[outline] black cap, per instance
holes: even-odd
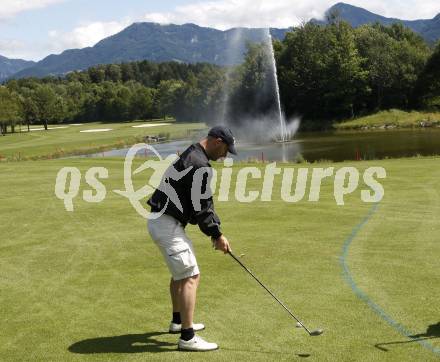
[[[236,156],[237,154],[235,147],[235,139],[230,129],[224,126],[216,126],[212,128],[211,128],[207,136],[211,136],[217,138],[221,138],[228,146],[228,151]]]

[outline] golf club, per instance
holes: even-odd
[[[256,276],[234,255],[231,251],[228,251],[229,255],[243,267],[261,286],[280,304],[289,314],[292,317],[298,322],[300,326],[304,328],[310,336],[318,336],[322,334],[323,333],[323,329],[318,329],[311,331],[285,306],[264,284],[260,282]]]

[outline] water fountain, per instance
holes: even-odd
[[[267,36],[268,42],[267,46],[269,49],[271,63],[271,70],[275,87],[277,107],[277,111],[279,119],[279,137],[278,141],[282,142],[286,142],[290,139],[290,135],[288,133],[286,121],[282,111],[281,104],[279,87],[277,70],[274,50],[273,46],[272,37],[268,28],[267,31]]]
[[[234,64],[234,60],[237,56],[236,52],[237,53],[241,47],[241,43],[243,39],[242,32],[242,28],[237,28],[233,33],[229,34],[228,43],[229,43],[227,49],[225,49],[225,54],[226,64]],[[228,108],[230,99],[230,90],[231,80],[232,74],[234,70],[232,66],[230,66],[226,69],[225,78],[225,82],[223,90],[222,101],[222,105],[220,117],[220,122],[226,125],[227,121]]]
[[[253,114],[244,114],[237,117],[231,104],[234,100],[230,93],[234,91],[231,80],[236,69],[232,67],[228,68],[226,72],[226,81],[224,91],[223,111],[221,113],[220,122],[230,126],[238,136],[241,141],[264,143],[271,142],[284,143],[290,141],[298,128],[299,123],[297,120],[287,123],[282,110],[276,62],[272,39],[269,28],[261,29],[259,40],[255,40],[261,43],[262,61],[267,69],[263,75],[264,81],[260,88],[254,90],[256,110],[257,115]],[[230,59],[237,59],[237,53],[243,52],[244,35],[241,31],[237,31],[230,39],[230,43],[226,53]],[[259,101],[266,106],[269,101],[269,109],[260,114],[258,113]]]

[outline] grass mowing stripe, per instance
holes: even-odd
[[[416,340],[410,337],[417,334],[410,331],[403,325],[395,321],[378,305],[364,292],[358,287],[353,277],[347,264],[347,259],[350,245],[364,225],[369,221],[376,212],[379,207],[378,203],[372,206],[368,213],[359,224],[354,227],[351,233],[344,243],[342,253],[340,257],[340,262],[343,269],[343,274],[344,278],[356,295],[368,305],[371,309],[403,336],[412,340],[418,343],[427,349],[440,356],[440,348],[436,348],[430,343],[425,340],[421,339]]]

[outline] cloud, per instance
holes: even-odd
[[[94,22],[81,25],[68,32],[60,32],[56,30],[49,31],[50,44],[51,52],[58,53],[66,49],[81,48],[92,46],[103,39],[119,32],[132,23],[128,17],[120,21],[104,22]]]
[[[173,12],[157,13],[149,13],[145,14],[143,20],[161,23],[170,23],[181,24],[190,22],[202,26],[207,26],[219,29],[225,29],[242,26],[247,27],[264,27],[268,26],[279,27],[288,27],[298,23],[300,20],[297,15],[298,14],[297,1],[293,7],[290,0],[283,0],[275,2],[244,0],[224,0],[220,1],[197,2],[182,6],[176,7]]]
[[[274,1],[260,0],[212,0],[208,1],[194,0],[194,2],[179,6],[168,12],[154,12],[141,15],[135,18],[125,18],[119,21],[103,22],[98,21],[80,24],[70,31],[53,30],[49,32],[49,41],[45,40],[30,43],[11,39],[0,41],[0,54],[10,57],[38,60],[52,53],[59,53],[67,49],[80,48],[94,45],[99,41],[120,31],[135,21],[151,21],[164,24],[170,23],[181,24],[190,22],[202,26],[206,26],[224,30],[234,27],[273,27],[284,28],[295,26],[312,18],[322,18],[326,10],[338,0],[279,0]],[[433,18],[440,10],[440,4],[438,0],[388,0],[350,0],[346,2],[384,16],[410,20],[414,19]],[[0,18],[13,16],[19,12],[43,7],[62,2],[67,0],[0,0]]]
[[[398,18],[404,20],[431,19],[440,12],[440,4],[438,0],[427,0],[423,1],[419,0],[388,0],[385,2],[382,0],[362,1],[361,0],[349,2],[354,5],[362,7],[368,10],[390,18]]]
[[[48,33],[48,39],[34,42],[30,42],[13,39],[0,39],[0,54],[9,58],[18,58],[25,59],[40,60],[50,54],[58,54],[67,49],[82,48],[92,46],[103,39],[119,32],[132,23],[132,19],[126,18],[119,22],[115,21],[109,22],[94,22],[81,25],[68,32],[64,32],[53,30]]]
[[[9,58],[20,58],[20,56],[25,49],[26,48],[25,43],[19,40],[13,39],[0,39],[0,54],[8,57]]]
[[[203,26],[207,26],[225,30],[232,27],[277,27],[281,28],[293,26],[313,18],[322,18],[326,10],[337,2],[333,0],[298,0],[294,2],[290,0],[267,1],[259,0],[217,0],[219,1],[196,2],[176,7],[172,12],[154,13],[148,13],[144,15],[143,20],[161,23],[170,23],[181,24],[190,22]],[[415,0],[389,0],[385,2],[381,0],[352,0],[350,4],[361,7],[384,16],[405,19],[431,18],[440,12],[440,5],[438,0],[429,0],[425,1]]]
[[[48,48],[44,46],[41,42],[29,42],[21,40],[15,39],[0,39],[0,55],[13,59],[39,60],[48,55]]]
[[[10,18],[13,17],[19,13],[30,10],[46,7],[53,4],[64,2],[66,0],[6,0],[0,0],[0,19]]]

